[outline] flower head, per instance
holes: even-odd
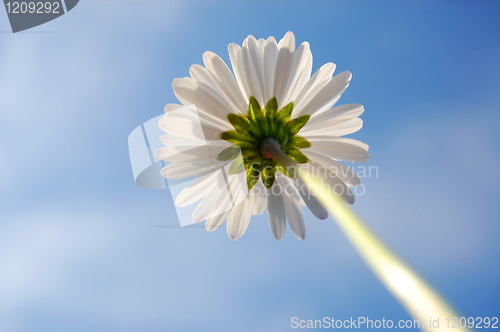
[[[230,238],[237,239],[246,231],[252,215],[261,214],[267,209],[272,235],[279,240],[283,238],[287,220],[294,234],[300,239],[305,239],[305,227],[300,205],[305,204],[320,220],[328,217],[325,209],[300,181],[273,157],[273,151],[277,149],[302,167],[320,176],[326,185],[353,204],[355,198],[349,188],[361,184],[356,174],[338,161],[360,162],[368,159],[368,146],[362,142],[341,136],[355,132],[362,127],[362,120],[358,118],[363,111],[363,105],[349,104],[332,108],[349,84],[352,75],[347,71],[332,77],[335,67],[333,63],[326,63],[312,75],[312,54],[306,41],[296,49],[294,33],[289,32],[277,43],[273,37],[256,40],[252,35],[246,38],[241,47],[234,43],[229,45],[229,53],[234,75],[222,59],[210,51],[203,55],[204,66],[194,65],[190,68],[190,77],[175,79],[172,85],[176,96],[184,106],[195,107],[195,117],[186,115],[181,105],[170,104],[165,107],[166,116],[160,122],[160,126],[167,134],[160,139],[167,145],[157,151],[157,157],[172,162],[163,168],[162,175],[168,178],[181,178],[195,176],[196,180],[183,190],[176,199],[176,205],[185,206],[202,199],[192,216],[195,221],[206,220],[206,230],[213,231],[227,219],[227,231]],[[200,127],[207,145],[201,149],[197,147],[184,148],[174,139],[179,136],[196,139],[195,127]],[[226,182],[238,187],[236,179],[243,179],[245,190],[241,196],[228,194]]]

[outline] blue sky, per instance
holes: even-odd
[[[307,239],[299,242],[288,228],[284,241],[273,240],[265,217],[254,218],[246,234],[236,242],[229,240],[224,228],[210,234],[201,228],[162,228],[149,226],[175,223],[175,213],[167,191],[141,189],[133,183],[126,138],[136,126],[162,113],[165,104],[177,101],[170,86],[174,78],[187,76],[190,64],[202,63],[202,53],[209,49],[228,61],[227,45],[232,42],[241,43],[247,35],[281,38],[287,31],[294,31],[298,43],[309,41],[314,57],[313,71],[328,61],[337,63],[337,72],[351,70],[354,80],[338,103],[362,103],[365,107],[363,129],[350,136],[370,144],[371,159],[362,165],[378,167],[378,177],[362,179],[367,193],[357,197],[355,208],[380,237],[440,291],[465,316],[500,316],[499,222],[500,116],[500,5],[493,1],[275,1],[193,1],[81,1],[71,12],[51,22],[21,33],[11,34],[5,11],[0,13],[0,331],[14,332],[37,331],[289,331],[291,316],[306,319],[365,317],[373,319],[410,319],[405,312],[367,268],[332,219],[319,221],[306,211]]]

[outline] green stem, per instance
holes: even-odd
[[[302,179],[310,191],[317,194],[316,198],[325,206],[339,226],[364,260],[378,278],[414,319],[419,320],[421,329],[425,331],[471,331],[466,328],[451,328],[451,317],[460,317],[446,301],[422,278],[400,258],[394,253],[376,236],[356,213],[344,202],[343,198],[337,195],[334,191],[323,185],[322,179],[303,168],[298,173],[297,164],[290,158],[275,144],[271,142],[265,146],[266,152],[282,166],[295,170],[294,175]],[[430,318],[434,321],[439,318],[439,329],[434,329],[430,324]]]

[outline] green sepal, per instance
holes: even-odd
[[[310,118],[310,115],[305,115],[298,118],[296,118],[290,121],[284,126],[284,130],[288,133],[289,136],[293,136],[297,134],[303,126],[307,123]]]
[[[245,171],[245,167],[243,158],[242,157],[238,157],[240,158],[237,158],[232,162],[230,167],[229,170],[229,174],[231,175],[238,174],[244,171]]]
[[[256,158],[260,159],[260,155],[258,151],[251,149],[243,149],[242,151],[242,155],[245,160],[248,160]]]
[[[250,164],[249,165],[248,169],[247,167],[246,176],[248,189],[251,190],[253,187],[257,182],[259,178],[260,173],[260,169],[257,167],[255,167],[259,165],[258,161]]]
[[[229,121],[233,126],[236,129],[241,128],[246,131],[246,129],[250,123],[250,122],[247,117],[243,115],[239,115],[231,113],[227,115],[227,117]]]
[[[276,120],[275,118],[270,118],[266,117],[267,122],[269,127],[269,132],[272,133],[276,133],[277,129],[277,125]]]
[[[267,166],[262,169],[261,176],[264,185],[268,190],[272,186],[275,180],[275,176],[276,168],[272,166]]]
[[[265,136],[268,136],[269,134],[269,124],[266,118],[262,113],[257,119],[257,122],[262,132]]]
[[[277,130],[275,133],[275,138],[281,143],[279,144],[285,145],[288,141],[289,136],[288,135],[287,130],[285,126],[281,125]]]
[[[241,142],[237,144],[239,145],[239,147],[243,150],[241,151],[250,150],[255,150],[255,143],[245,142]]]
[[[272,99],[267,102],[265,109],[265,118],[267,121],[269,129],[269,132],[272,133],[276,131],[276,123],[275,119],[278,105],[276,97],[273,97]]]
[[[233,130],[229,131],[226,131],[222,133],[221,134],[221,139],[237,144],[241,143],[242,142],[254,143],[255,141],[251,136],[245,135]]]
[[[287,152],[286,153],[288,156],[298,163],[307,163],[308,161],[308,160],[307,156],[306,156],[298,150],[294,148],[289,148]]]
[[[255,97],[251,96],[250,97],[249,99],[248,114],[251,120],[255,121],[262,113],[261,107]]]
[[[269,100],[265,107],[265,116],[269,118],[274,117],[277,111],[278,105],[276,97],[273,97],[273,98]]]
[[[245,135],[252,138],[258,137],[260,136],[260,132],[258,126],[255,126],[255,122],[250,122],[248,118],[243,115],[229,114],[227,116],[230,123],[231,123],[238,133]]]
[[[295,103],[291,102],[285,106],[281,109],[277,115],[277,119],[280,123],[284,124],[288,122],[290,120],[294,105],[294,104]]]
[[[218,154],[217,159],[217,160],[222,161],[229,161],[235,159],[241,151],[241,147],[240,149],[239,145],[235,144],[223,150]]]
[[[311,147],[311,143],[306,139],[302,137],[298,136],[295,136],[291,138],[289,144],[295,148],[307,148]]]

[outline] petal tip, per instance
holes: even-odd
[[[233,42],[234,43],[230,43],[228,46],[229,51],[230,50],[234,48],[239,49],[240,47],[239,45]]]
[[[161,155],[161,151],[159,150],[162,148],[158,149],[155,151],[155,156],[160,159],[163,159],[159,156]]]
[[[212,55],[213,57],[215,53],[214,53],[210,51],[205,51],[203,54],[203,59],[208,59],[212,57]]]
[[[274,236],[274,233],[273,235],[274,239],[278,241],[279,241],[283,240],[284,236],[283,235],[279,236]]]

